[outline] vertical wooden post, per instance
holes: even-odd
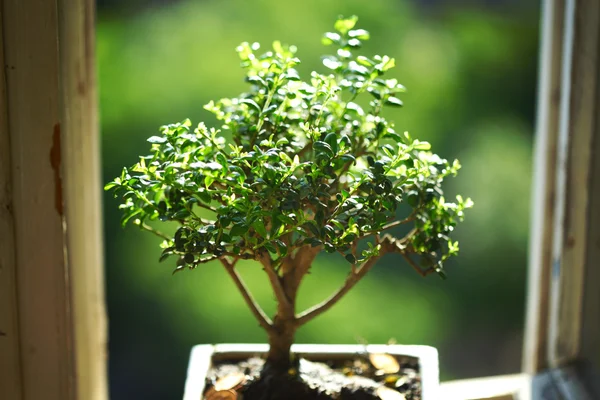
[[[68,272],[64,258],[62,169],[58,69],[57,11],[55,1],[3,0],[3,33],[12,180],[12,199],[15,233],[17,312],[18,310],[23,399],[74,399],[73,339],[71,324]]]
[[[105,323],[103,291],[99,157],[94,66],[94,0],[4,0],[0,2],[3,73],[0,88],[0,317],[0,398],[14,400],[102,400],[107,399],[105,349]]]
[[[551,300],[548,347],[550,367],[561,367],[581,358],[581,344],[584,283],[586,270],[596,267],[598,251],[591,259],[588,252],[591,245],[596,246],[599,238],[590,236],[590,227],[598,222],[590,220],[590,213],[594,206],[591,202],[592,196],[592,160],[595,155],[592,151],[599,121],[599,110],[600,28],[600,3],[596,0],[568,0],[565,15],[565,27],[562,80],[563,92],[561,107],[557,163],[557,192],[555,230],[553,245],[553,268],[550,291]]]
[[[58,20],[61,109],[61,128],[63,187],[66,227],[67,262],[69,267],[74,343],[77,389],[77,400],[107,400],[106,339],[106,320],[104,304],[102,223],[101,212],[101,192],[102,188],[100,164],[101,153],[99,144],[95,60],[95,0],[58,0],[59,16]]]
[[[562,368],[588,357],[588,352],[599,348],[600,324],[596,322],[600,293],[594,286],[600,276],[596,261],[600,255],[600,230],[597,225],[600,172],[598,163],[600,110],[600,3],[595,0],[545,0],[543,4],[542,53],[541,51],[535,188],[532,229],[526,337],[524,356],[524,372],[534,374],[549,368]]]
[[[538,373],[547,367],[547,345],[550,277],[552,268],[552,244],[554,228],[554,206],[556,194],[556,163],[560,100],[562,91],[561,82],[563,35],[563,27],[565,0],[547,0],[542,2],[541,35],[541,48],[540,52],[536,133],[534,159],[534,169],[532,205],[532,217],[530,231],[529,270],[528,276],[525,339],[523,355],[523,371],[530,374]]]

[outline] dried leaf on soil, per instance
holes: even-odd
[[[381,400],[406,400],[405,396],[397,391],[384,386],[380,386],[376,391],[377,396],[378,395]]]
[[[236,372],[238,373],[233,373],[218,379],[214,385],[215,391],[224,391],[236,388],[246,382],[246,375],[241,372]]]
[[[369,359],[373,366],[377,369],[382,371],[387,374],[395,374],[400,370],[400,366],[397,360],[394,356],[384,353],[369,354]]]
[[[219,391],[215,391],[206,396],[206,400],[236,400],[239,398],[238,393],[234,390],[221,390]]]

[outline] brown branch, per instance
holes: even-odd
[[[293,300],[295,299],[299,287],[304,277],[308,272],[313,262],[317,255],[321,250],[322,246],[317,246],[305,245],[298,248],[293,257],[290,256],[286,257],[283,279],[283,284],[284,290],[289,298]]]
[[[300,248],[299,248],[293,258],[293,261],[295,265],[294,274],[296,279],[300,279],[307,273],[311,266],[314,260],[321,250],[323,246],[318,246],[312,247],[312,245],[306,245]]]
[[[363,278],[382,256],[388,253],[400,253],[407,262],[423,277],[435,272],[435,268],[422,269],[407,255],[405,243],[410,236],[410,232],[407,236],[399,240],[387,235],[380,240],[378,239],[378,244],[382,246],[378,255],[372,257],[358,268],[354,266],[341,287],[327,299],[320,303],[306,310],[297,316],[296,320],[297,326],[301,326],[329,309],[339,301],[362,278]]]
[[[242,295],[246,303],[259,323],[267,332],[273,331],[272,322],[253,297],[241,277],[235,269],[235,264],[237,261],[237,257],[233,262],[229,262],[226,258],[219,258],[225,269],[229,274],[233,280],[236,286]]]
[[[318,304],[306,310],[297,316],[297,325],[300,326],[308,322],[329,309],[339,301],[349,290],[353,288],[356,283],[374,266],[381,256],[374,256],[364,263],[355,272],[351,272],[347,277],[343,285],[333,294],[329,298]]]
[[[417,265],[410,257],[409,255],[404,252],[399,252],[402,256],[413,269],[423,277],[425,277],[434,272],[435,272],[435,268],[431,267],[427,269],[424,270]]]
[[[340,289],[339,289],[327,299],[320,303],[306,310],[297,316],[297,325],[299,326],[304,324],[331,308],[334,305],[363,277],[376,263],[382,256],[397,249],[397,245],[395,240],[389,236],[385,236],[380,243],[381,247],[379,255],[372,257],[358,268],[353,268]]]
[[[283,287],[282,282],[277,272],[273,266],[271,260],[270,256],[265,252],[261,253],[257,253],[256,258],[263,264],[264,268],[263,268],[267,275],[273,289],[276,298],[278,303],[286,309],[291,311],[292,307],[292,303],[286,294]]]

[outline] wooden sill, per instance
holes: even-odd
[[[517,400],[519,395],[528,385],[530,381],[530,377],[526,374],[518,374],[514,375],[510,375],[491,377],[459,380],[440,383],[440,396],[446,400]]]

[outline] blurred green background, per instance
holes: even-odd
[[[387,54],[396,58],[397,67],[391,74],[409,89],[402,98],[406,107],[388,114],[400,131],[407,130],[417,138],[430,141],[440,156],[460,159],[464,170],[445,188],[452,194],[460,192],[473,198],[476,205],[456,234],[461,243],[461,255],[447,267],[449,280],[419,277],[397,257],[388,256],[336,307],[299,331],[298,343],[384,343],[393,337],[398,343],[434,345],[439,349],[442,380],[517,372],[520,365],[523,330],[532,146],[538,47],[538,1],[312,0],[291,1],[275,0],[134,1],[98,0],[97,46],[101,112],[104,180],[108,181],[149,149],[145,139],[156,133],[159,125],[185,119],[215,123],[201,107],[211,99],[232,96],[245,89],[235,48],[241,41],[260,41],[265,48],[275,39],[298,45],[304,77],[314,69],[323,70],[319,56],[329,51],[320,44],[321,33],[330,30],[337,15],[359,15],[359,27],[370,31],[372,39],[364,48],[364,54]],[[196,344],[220,342],[264,342],[266,338],[219,264],[208,264],[204,268],[171,276],[173,265],[158,263],[157,240],[133,228],[121,230],[116,200],[105,195],[106,282],[110,330],[110,378],[112,399],[181,399],[190,347]],[[348,264],[321,257],[302,290],[300,304],[308,306],[326,297],[344,279]],[[273,302],[261,269],[250,263],[241,266],[242,274],[267,309],[273,310]]]

